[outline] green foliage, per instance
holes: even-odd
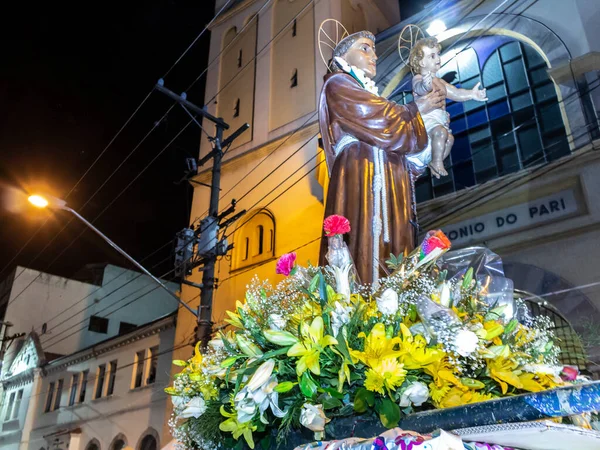
[[[381,421],[383,425],[387,428],[393,428],[398,425],[400,418],[400,414],[401,414],[399,406],[394,402],[388,398],[384,398],[384,399],[376,403],[376,410],[378,413]]]
[[[356,393],[354,400],[354,410],[358,413],[362,413],[366,412],[370,408],[372,408],[375,404],[375,396],[374,392],[368,390],[363,388],[359,388]]]
[[[400,254],[397,256],[390,254],[390,258],[385,261],[387,266],[392,270],[397,270],[401,265],[404,259],[404,255]]]

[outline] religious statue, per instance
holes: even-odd
[[[408,63],[414,74],[412,81],[413,97],[417,100],[435,89],[446,93],[446,97],[457,102],[463,102],[469,100],[486,101],[486,89],[480,89],[480,82],[471,89],[464,89],[458,88],[436,76],[441,66],[441,60],[440,55],[441,47],[436,38],[430,37],[417,40],[411,50]],[[450,117],[444,105],[422,115],[425,128],[429,137],[429,141],[425,149],[417,155],[411,156],[411,162],[423,168],[428,164],[434,177],[439,178],[448,175],[443,162],[450,153],[454,140],[450,127]]]
[[[380,268],[385,267],[384,260],[391,254],[398,255],[413,250],[415,231],[412,224],[414,196],[411,174],[412,166],[407,163],[406,156],[417,154],[427,147],[428,137],[421,115],[443,107],[445,94],[437,86],[408,105],[400,105],[379,96],[373,80],[376,70],[375,36],[366,30],[343,37],[332,45],[333,56],[329,65],[331,72],[326,75],[319,103],[319,123],[330,176],[330,181],[325,209],[325,217],[336,214],[346,217],[353,226],[349,234],[349,249],[362,284],[378,282]],[[320,262],[325,264],[326,239],[322,239]]]

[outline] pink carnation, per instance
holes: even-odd
[[[277,262],[276,267],[276,273],[286,275],[284,276],[289,276],[291,272],[294,267],[296,259],[296,252],[291,252],[293,253],[288,253],[281,256]]]
[[[565,365],[562,370],[561,373],[561,378],[566,381],[572,381],[576,380],[578,375],[579,375],[579,371],[577,367],[573,366]]]
[[[324,221],[324,230],[326,236],[332,236],[338,234],[344,234],[350,232],[350,223],[348,219],[340,215],[329,215]]]

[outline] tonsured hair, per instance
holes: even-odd
[[[346,37],[340,41],[334,50],[332,58],[335,62],[335,57],[339,57],[343,58],[344,56],[359,38],[366,38],[372,40],[374,44],[376,41],[374,34],[368,31],[359,31],[361,32],[354,33]],[[337,67],[337,64],[334,65]]]

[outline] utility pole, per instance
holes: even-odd
[[[226,255],[233,245],[228,245],[225,238],[219,239],[219,229],[234,221],[247,211],[242,211],[234,216],[227,219],[226,217],[235,211],[235,199],[229,208],[219,215],[219,201],[222,158],[232,142],[250,127],[247,123],[242,126],[227,138],[223,140],[223,134],[230,126],[221,119],[213,116],[205,110],[188,101],[185,93],[178,95],[164,87],[164,82],[161,78],[156,85],[156,89],[177,102],[189,114],[199,127],[201,126],[190,111],[191,111],[214,123],[216,129],[215,136],[209,139],[212,144],[212,151],[198,161],[198,166],[202,166],[212,159],[212,178],[210,188],[210,198],[209,213],[207,217],[201,221],[199,226],[194,232],[194,241],[197,250],[189,267],[194,268],[200,266],[203,273],[202,284],[195,284],[184,279],[187,273],[183,271],[183,283],[196,287],[201,290],[201,296],[199,308],[197,315],[197,325],[196,338],[205,347],[209,340],[212,332],[212,308],[215,285],[215,267],[218,257]]]

